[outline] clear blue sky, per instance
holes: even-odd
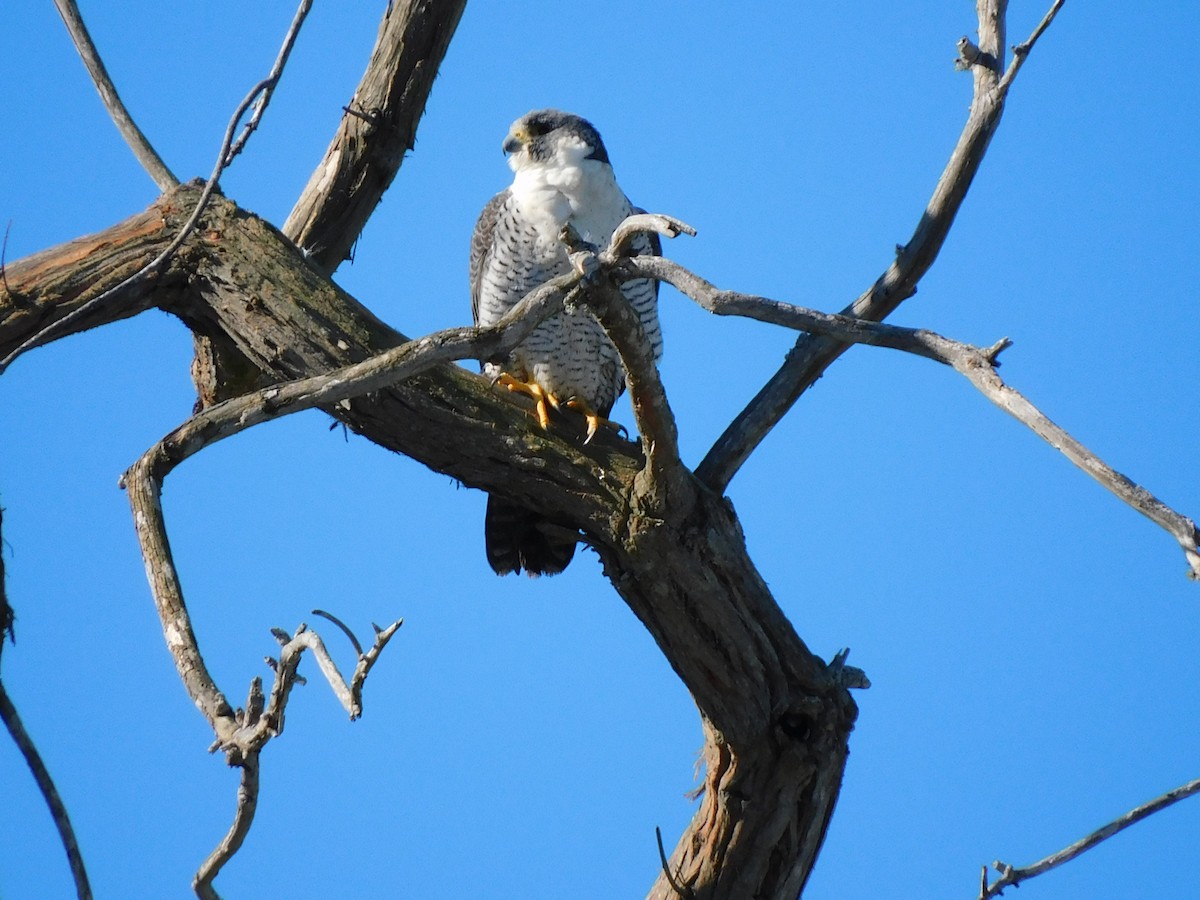
[[[846,646],[869,677],[838,809],[807,897],[975,897],[981,862],[1028,863],[1200,772],[1200,595],[1175,544],[941,366],[886,351],[857,349],[835,365],[730,485],[753,557],[801,636],[825,658]],[[259,821],[217,886],[227,897],[641,897],[656,875],[655,825],[672,844],[696,808],[686,797],[702,735],[691,699],[586,552],[558,579],[495,578],[482,555],[483,495],[335,429],[317,412],[263,427],[212,448],[173,474],[164,494],[172,541],[200,640],[222,689],[237,699],[275,646],[269,627],[292,628],[320,605],[360,629],[402,615],[408,621],[367,683],[365,718],[351,725],[317,676],[292,697],[286,734],[265,751]],[[467,322],[466,245],[478,209],[509,178],[499,147],[510,120],[534,107],[555,105],[590,117],[604,135],[621,183],[636,203],[689,220],[700,232],[667,252],[720,285],[832,310],[872,282],[912,230],[965,119],[971,78],[952,69],[955,39],[974,30],[974,3],[723,4],[492,2],[469,7],[432,96],[415,149],[336,280],[408,335]],[[1200,515],[1196,365],[1200,190],[1191,2],[1069,2],[1019,77],[998,135],[937,265],[895,320],[984,345],[1011,336],[1001,374],[1107,460],[1184,513]],[[18,641],[3,652],[4,677],[68,801],[99,897],[185,897],[191,873],[229,825],[237,777],[205,752],[212,735],[177,681],[150,600],[118,474],[191,411],[190,336],[176,320],[156,312],[30,353],[0,379],[0,498]],[[18,0],[0,8],[0,82],[6,85],[0,145],[0,225],[11,221],[8,260],[109,225],[149,205],[156,191],[115,133],[50,3]],[[293,12],[292,3],[84,3],[83,12],[132,113],[179,176],[207,175],[231,109],[268,68]],[[240,205],[280,224],[321,154],[365,63],[383,4],[317,3],[262,128],[222,184]],[[664,376],[691,464],[780,362],[791,336],[758,324],[715,319],[666,291]],[[1200,801],[1191,799],[1021,890],[1021,898],[1194,898]],[[7,900],[68,897],[68,873],[47,813],[13,747],[0,739],[0,894]],[[1009,42],[1024,39],[1045,10],[1046,0],[1014,0]]]

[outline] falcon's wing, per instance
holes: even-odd
[[[502,209],[511,192],[507,189],[493,197],[484,207],[478,219],[471,239],[469,263],[469,275],[473,321],[479,324],[480,295],[483,273],[493,248],[494,231]]]
[[[663,350],[663,343],[658,313],[658,300],[660,285],[657,279],[636,279],[626,282],[622,287],[622,291],[636,312],[651,346],[655,360],[661,359]],[[635,234],[629,244],[628,251],[631,256],[662,256],[662,245],[660,235],[652,231]],[[631,206],[631,214],[643,214],[643,209]]]

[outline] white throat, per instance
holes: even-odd
[[[628,202],[616,182],[611,166],[598,160],[582,158],[582,153],[559,153],[551,160],[543,162],[530,161],[523,153],[514,155],[509,161],[516,174],[510,189],[513,197],[524,214],[537,228],[544,239],[556,241],[563,226],[570,223],[586,241],[602,246],[607,244],[614,229],[627,214]]]

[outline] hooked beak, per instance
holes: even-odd
[[[521,139],[514,134],[509,134],[501,148],[505,155],[515,153],[522,149],[523,143]]]

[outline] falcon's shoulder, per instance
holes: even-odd
[[[473,319],[477,324],[479,319],[480,295],[483,273],[493,248],[496,225],[511,194],[510,190],[506,189],[493,197],[484,207],[478,219],[471,239],[469,263],[469,276]]]

